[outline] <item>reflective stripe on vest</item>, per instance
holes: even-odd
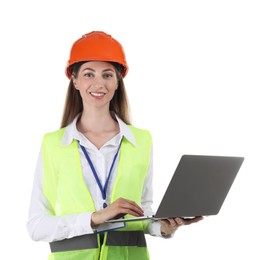
[[[90,249],[94,248],[98,248],[98,239],[96,234],[89,234],[87,235],[79,236],[68,239],[66,239],[59,241],[51,242],[50,244],[50,248],[52,253],[56,252],[60,252],[77,250]]]
[[[97,234],[89,234],[87,235],[80,236],[53,242],[50,243],[51,252],[61,252],[77,250],[89,249],[98,248],[98,241]],[[106,246],[131,246],[146,247],[146,243],[145,236],[143,231],[127,231],[121,232],[113,231],[108,233],[106,242]]]

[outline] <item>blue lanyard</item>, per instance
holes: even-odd
[[[121,140],[120,144],[116,153],[113,159],[113,161],[111,165],[107,179],[106,179],[104,187],[103,188],[97,173],[91,160],[89,155],[86,150],[84,146],[82,146],[79,142],[80,147],[81,147],[84,154],[89,164],[96,181],[101,192],[103,201],[104,201],[103,206],[103,208],[105,208],[107,207],[106,198],[106,194],[108,186],[109,181],[111,176],[112,171],[117,157],[121,146],[122,140]]]

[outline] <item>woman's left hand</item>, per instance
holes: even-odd
[[[159,221],[161,225],[161,234],[164,236],[168,236],[174,233],[180,226],[192,224],[198,222],[204,218],[201,216],[199,217],[197,217],[189,219],[185,219],[177,217],[178,218],[172,218],[160,220]]]

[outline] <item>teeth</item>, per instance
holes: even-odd
[[[91,92],[91,96],[92,95],[97,97],[104,96],[104,93],[95,93]]]

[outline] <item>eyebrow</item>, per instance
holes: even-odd
[[[90,70],[94,72],[95,72],[95,70],[91,68],[87,67],[85,68],[81,71]],[[110,69],[105,69],[101,72],[109,72],[107,71],[116,72],[114,70],[109,68]]]

